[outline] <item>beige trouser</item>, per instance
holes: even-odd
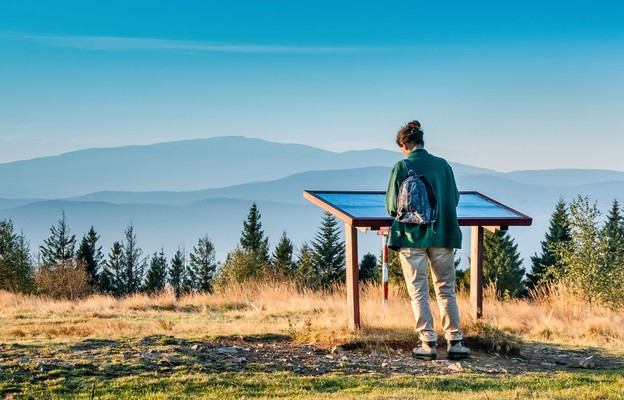
[[[455,273],[453,248],[431,248],[401,248],[399,252],[401,264],[416,322],[416,331],[419,335],[419,339],[425,341],[435,341],[438,335],[434,330],[434,322],[429,303],[429,290],[427,268],[430,262],[433,281],[441,318],[441,324],[447,340],[459,340],[463,338],[461,333],[459,311],[456,300],[455,291]]]

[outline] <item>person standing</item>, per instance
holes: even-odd
[[[458,223],[456,210],[459,200],[459,194],[452,169],[445,159],[429,154],[424,148],[423,132],[419,121],[412,121],[400,129],[396,137],[396,142],[416,173],[425,177],[430,183],[437,197],[438,212],[437,219],[430,225],[423,225],[399,222],[395,218],[389,230],[388,247],[398,252],[416,323],[415,329],[420,342],[412,352],[413,356],[420,359],[432,360],[437,358],[436,343],[438,336],[434,329],[434,323],[429,302],[428,265],[430,265],[441,319],[441,325],[448,343],[447,350],[449,359],[460,359],[468,357],[471,353],[470,349],[464,346],[460,323],[460,317],[455,294],[455,281],[454,248],[461,248],[462,234]],[[386,210],[391,216],[396,217],[398,195],[401,184],[408,176],[408,168],[402,160],[395,164],[391,174],[386,195]]]

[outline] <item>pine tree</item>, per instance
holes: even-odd
[[[546,272],[553,270],[559,261],[554,248],[557,244],[569,241],[570,237],[569,217],[566,205],[562,198],[559,200],[551,217],[549,229],[545,236],[545,240],[541,242],[541,254],[532,256],[531,259],[532,263],[531,270],[525,282],[527,289],[533,289],[541,283],[550,282],[553,280],[553,274]]]
[[[606,221],[602,231],[602,235],[605,242],[607,262],[611,268],[615,268],[619,266],[624,268],[624,218],[621,212],[619,202],[614,199]]]
[[[166,285],[168,263],[164,253],[164,249],[162,247],[160,253],[154,252],[150,260],[148,269],[146,275],[144,290],[149,293],[156,293],[163,290]]]
[[[169,283],[173,289],[177,301],[185,291],[184,283],[186,279],[186,266],[185,255],[179,246],[175,254],[171,261],[171,266],[170,270]]]
[[[92,286],[96,286],[98,281],[98,273],[104,257],[101,251],[102,247],[97,245],[99,238],[92,225],[87,234],[83,236],[80,245],[76,254],[76,259],[82,261],[83,264],[89,277],[88,284]]]
[[[254,202],[251,207],[246,221],[243,222],[243,229],[240,240],[240,246],[245,250],[254,254],[259,264],[264,268],[269,262],[269,249],[268,238],[264,238],[264,232],[262,229],[262,224],[260,221],[261,215],[259,212],[255,202]]]
[[[215,251],[214,245],[209,238],[206,236],[199,239],[198,244],[193,247],[193,251],[190,255],[189,270],[191,270],[196,278],[196,282],[197,290],[203,292],[213,292],[213,281],[215,277],[217,266]]]
[[[225,261],[219,270],[216,279],[221,286],[225,286],[233,284],[242,284],[251,281],[259,281],[266,278],[266,268],[258,268],[258,262],[255,254],[248,250],[244,249],[239,245],[232,251],[227,254]]]
[[[483,265],[484,281],[485,285],[492,283],[496,286],[498,294],[506,298],[518,297],[523,292],[524,288],[522,281],[525,271],[522,265],[520,256],[517,245],[507,232],[500,230],[495,233],[486,231],[484,237]]]
[[[371,253],[366,253],[362,258],[359,265],[359,281],[368,283],[372,283],[380,281],[380,270],[378,267],[377,257]]]
[[[125,288],[125,294],[133,294],[139,291],[141,288],[145,266],[145,261],[141,259],[142,251],[137,244],[137,239],[134,231],[134,227],[131,223],[125,231],[126,239],[123,248],[123,267],[124,271],[123,276]]]
[[[29,293],[33,291],[34,287],[34,269],[28,244],[23,234],[17,235],[14,231],[12,221],[8,220],[0,220],[0,290],[5,290],[15,292]]]
[[[273,271],[277,276],[286,277],[292,277],[294,273],[294,267],[293,258],[294,246],[284,231],[277,245],[276,246],[272,256],[272,265]]]
[[[624,219],[622,215],[618,201],[614,199],[606,221],[604,226],[601,231],[601,240],[604,251],[604,273],[611,282],[624,282]],[[612,285],[604,287],[607,291],[606,297],[606,301],[609,306],[613,308],[618,308],[624,305],[624,292],[620,285]]]
[[[124,272],[124,251],[122,243],[115,241],[112,246],[107,261],[103,264],[103,269],[99,276],[98,285],[100,292],[110,294],[117,297],[127,294],[127,287],[125,283]]]
[[[345,261],[345,244],[340,238],[341,232],[338,226],[339,222],[333,215],[328,212],[324,212],[322,223],[312,243],[314,265],[320,280],[321,287],[328,287],[335,283],[343,282],[346,270]]]
[[[295,262],[295,267],[293,279],[299,289],[309,288],[310,289],[318,289],[320,286],[320,280],[314,265],[314,253],[308,242],[303,242],[298,252],[297,258]]]
[[[40,246],[42,263],[42,267],[50,269],[54,267],[58,262],[73,260],[75,253],[75,248],[76,240],[75,235],[70,235],[71,231],[67,224],[65,212],[63,210],[62,214],[62,218],[58,221],[58,225],[50,227],[50,237],[44,241],[44,245]]]

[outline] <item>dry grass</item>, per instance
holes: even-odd
[[[363,329],[355,334],[347,330],[347,309],[344,288],[338,288],[331,293],[299,292],[294,286],[286,284],[273,285],[266,283],[231,287],[212,294],[187,296],[176,302],[172,293],[165,292],[157,296],[137,295],[121,299],[104,296],[94,296],[78,301],[55,300],[0,292],[0,341],[34,341],[50,339],[137,337],[158,334],[192,337],[240,335],[286,334],[298,341],[330,344],[358,341],[373,343],[414,342],[413,319],[409,302],[396,288],[391,288],[389,305],[381,305],[381,290],[379,286],[366,286],[361,289],[360,304]],[[483,321],[474,321],[469,314],[469,295],[460,293],[458,298],[464,330],[467,335],[503,335],[510,333],[525,339],[571,345],[592,346],[619,349],[624,342],[624,315],[604,309],[595,308],[591,310],[563,290],[554,295],[546,291],[536,294],[534,301],[522,300],[501,301],[486,291]],[[437,308],[433,302],[432,312],[437,316]]]

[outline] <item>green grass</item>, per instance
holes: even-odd
[[[403,374],[391,376],[373,375],[352,375],[332,374],[317,376],[300,376],[289,372],[271,373],[206,373],[187,371],[174,371],[168,374],[148,372],[127,376],[121,376],[104,380],[61,370],[34,381],[11,383],[11,376],[5,372],[1,373],[0,394],[17,398],[90,399],[93,391],[94,398],[152,399],[200,398],[215,399],[265,398],[291,398],[374,399],[378,398],[399,399],[405,398],[472,399],[624,399],[624,384],[623,371],[595,372],[560,372],[552,374],[536,373],[513,376],[491,376],[469,373],[446,376],[411,376]]]
[[[19,399],[184,399],[191,398],[222,399],[265,398],[398,399],[426,398],[463,400],[482,399],[624,399],[624,369],[620,368],[605,371],[581,370],[572,372],[505,374],[492,375],[474,372],[439,375],[428,373],[418,375],[383,373],[346,374],[341,372],[308,371],[304,373],[279,364],[248,364],[237,372],[231,370],[227,358],[209,361],[201,353],[193,353],[191,346],[203,340],[186,340],[165,336],[153,336],[145,339],[91,339],[60,342],[42,341],[31,343],[0,344],[0,397]],[[159,363],[144,358],[145,354],[157,355],[157,359],[170,354],[176,361],[172,363]]]

